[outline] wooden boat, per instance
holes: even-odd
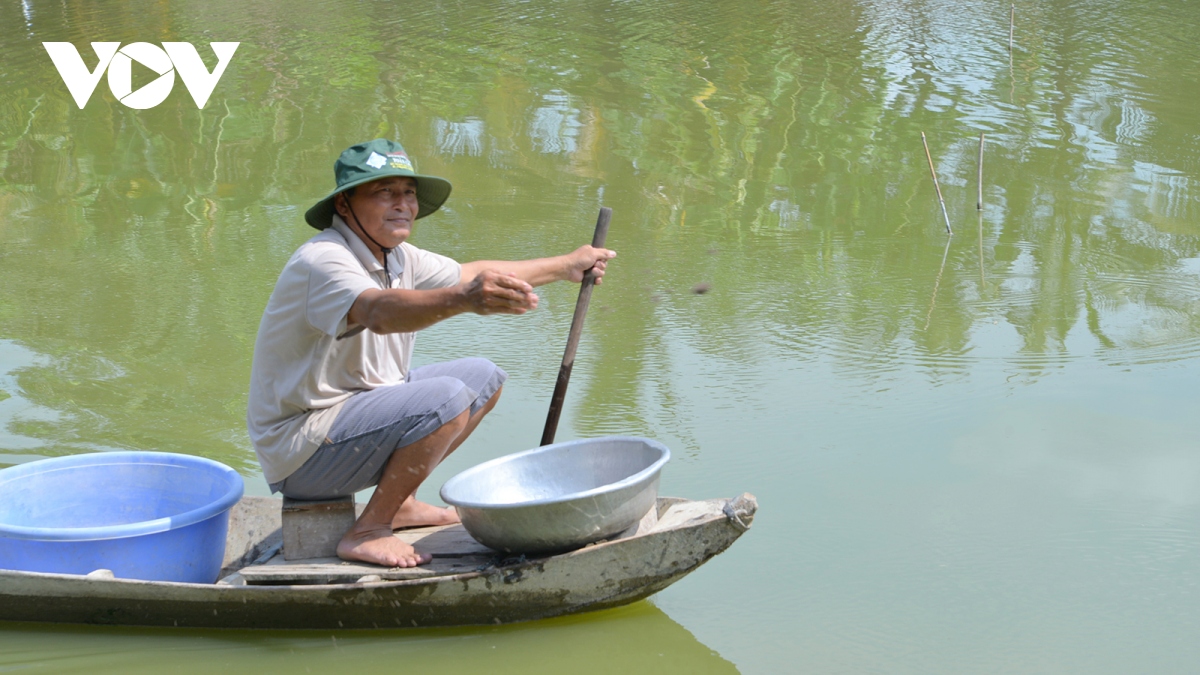
[[[344,562],[334,558],[286,561],[281,553],[281,502],[271,498],[245,497],[232,510],[222,579],[213,585],[119,579],[101,570],[85,576],[0,570],[0,620],[117,625],[241,628],[394,628],[509,623],[608,608],[634,602],[667,587],[731,545],[751,525],[758,503],[747,493],[737,498],[697,501],[661,497],[638,525],[611,539],[566,553],[539,557],[504,557],[472,540],[461,525],[410,529],[396,534],[434,557],[432,562],[418,568],[400,569]]]

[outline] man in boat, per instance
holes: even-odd
[[[459,522],[455,511],[416,501],[415,491],[438,464],[469,436],[496,403],[507,374],[488,359],[470,358],[409,369],[415,332],[458,314],[523,314],[537,307],[536,286],[559,280],[579,282],[590,268],[599,284],[614,251],[586,246],[560,256],[519,261],[458,261],[408,244],[416,220],[437,212],[452,191],[448,180],[417,173],[400,143],[379,139],[349,147],[334,164],[336,188],[306,212],[305,221],[321,232],[300,247],[286,264],[264,311],[255,345],[247,414],[249,433],[271,490],[295,499],[312,500],[342,497],[376,485],[364,512],[337,545],[339,558],[407,568],[430,560],[392,534],[398,528]]]

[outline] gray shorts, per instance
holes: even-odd
[[[271,484],[271,489],[294,499],[311,500],[346,496],[378,484],[386,464],[392,454],[425,437],[465,411],[476,412],[496,393],[507,378],[506,372],[487,359],[469,358],[420,367],[411,371],[404,383],[379,388],[353,395],[338,413],[326,440],[299,469],[279,483]]]

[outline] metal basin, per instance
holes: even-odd
[[[670,458],[669,448],[653,440],[635,437],[604,437],[557,443],[491,460],[458,474],[445,483],[440,492],[442,499],[455,507],[467,531],[481,543],[493,549],[513,553],[548,553],[573,549],[616,535],[637,523],[656,502],[661,469]]]

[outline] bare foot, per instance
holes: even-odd
[[[392,524],[393,529],[426,526],[449,525],[462,522],[454,509],[439,507],[419,501],[410,495],[402,504],[397,514],[393,517]]]
[[[394,536],[391,530],[385,528],[362,530],[352,529],[342,538],[337,547],[337,556],[343,560],[364,562],[391,567],[413,567],[430,562],[433,556],[427,554],[418,553],[413,547]]]

